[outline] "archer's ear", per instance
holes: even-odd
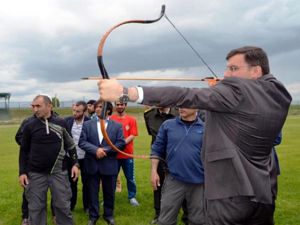
[[[251,75],[252,79],[257,79],[261,77],[263,75],[261,66],[257,66],[259,65],[255,66],[252,66],[251,70],[252,68],[252,77]]]

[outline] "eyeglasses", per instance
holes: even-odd
[[[233,65],[232,66],[228,66],[226,67],[226,71],[235,72],[239,70],[244,67],[254,67],[251,65],[237,66]]]

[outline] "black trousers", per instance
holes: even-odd
[[[207,200],[207,209],[206,213],[207,217],[206,225],[274,225],[273,217],[275,209],[275,204],[265,204],[251,201],[250,197],[238,196],[240,197],[233,197],[224,199],[212,200]]]
[[[28,202],[25,195],[25,189],[24,189],[22,197],[22,219],[29,218],[28,209]]]
[[[80,171],[82,183],[82,198],[84,210],[90,209],[89,208],[89,200],[88,185],[87,176],[84,172],[83,167],[84,169],[84,164],[85,160],[83,159],[79,159],[78,161],[81,169]],[[77,201],[77,195],[78,189],[77,187],[78,183],[78,179],[75,181],[73,181],[73,179],[71,176],[71,172],[72,166],[71,161],[72,160],[68,161],[68,167],[69,179],[72,192],[71,205],[71,210],[73,211],[76,205]]]

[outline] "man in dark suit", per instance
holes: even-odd
[[[82,195],[83,207],[85,212],[88,212],[89,205],[88,194],[87,183],[87,179],[83,169],[81,168],[84,168],[84,161],[85,151],[82,150],[78,145],[79,140],[82,128],[84,122],[90,120],[88,116],[85,115],[87,108],[87,103],[84,101],[77,101],[72,107],[72,113],[73,115],[65,118],[65,119],[67,126],[68,132],[71,134],[75,144],[76,144],[77,155],[78,157],[78,162],[80,166],[81,170],[82,191]],[[69,180],[71,185],[72,194],[71,203],[71,210],[73,211],[75,207],[77,200],[77,186],[78,180],[74,181],[72,179],[70,175],[71,175],[71,167],[70,163],[68,163]],[[71,160],[68,160],[68,162],[71,162]]]
[[[121,96],[128,94],[129,99],[147,105],[168,106],[177,105],[181,107],[198,108],[206,110],[206,118],[205,133],[203,143],[202,159],[204,164],[205,178],[205,195],[207,202],[207,225],[230,224],[256,225],[260,224],[269,225],[273,224],[273,216],[275,208],[274,199],[272,193],[272,175],[269,168],[273,144],[285,121],[292,98],[286,89],[270,72],[267,54],[260,48],[252,46],[246,46],[230,51],[227,56],[227,65],[223,80],[214,86],[208,88],[194,89],[175,87],[132,87],[128,89],[123,87],[115,80],[98,81],[101,99],[114,101]]]
[[[99,193],[100,179],[102,183],[103,197],[104,202],[103,204],[104,210],[103,217],[108,224],[113,225],[115,224],[113,216],[116,180],[118,172],[118,163],[116,157],[117,153],[109,146],[103,138],[99,123],[97,119],[93,119],[84,123],[83,126],[78,146],[86,152],[85,159],[84,171],[88,178],[89,200],[90,200],[89,211],[89,217],[90,219],[88,225],[95,225],[99,217]],[[113,144],[120,149],[124,149],[125,145],[125,141],[123,136],[122,125],[111,120],[106,120],[106,130]],[[98,100],[95,104],[95,110],[98,117],[101,115],[102,107],[103,102]],[[111,103],[108,103],[107,108],[109,114],[111,114],[113,107]]]

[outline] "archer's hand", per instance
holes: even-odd
[[[98,82],[98,86],[100,97],[101,100],[106,101],[114,102],[119,100],[121,95],[123,94],[123,87],[117,80],[113,79],[103,79]],[[138,94],[136,87],[129,87],[128,90],[129,101],[133,102],[137,101],[139,97]]]
[[[123,87],[117,80],[113,79],[103,79],[98,82],[98,87],[101,100],[113,102],[119,100],[119,99],[123,92]]]

